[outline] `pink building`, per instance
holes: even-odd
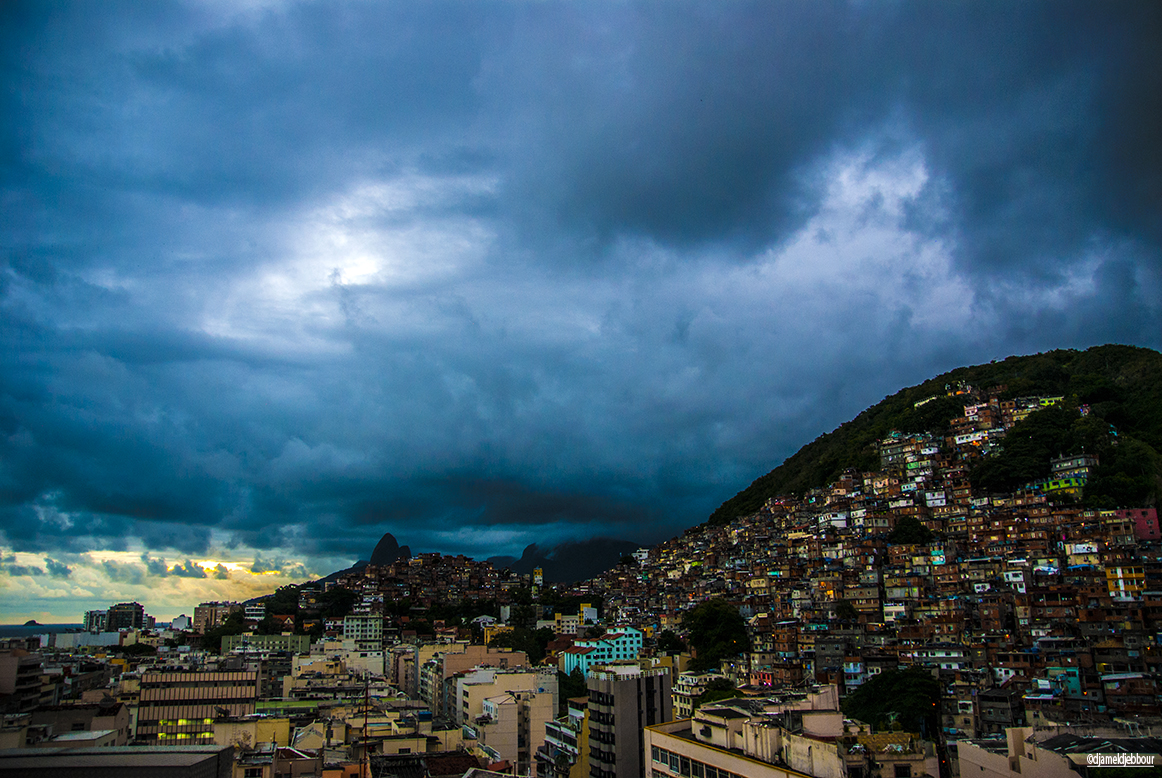
[[[1119,518],[1134,521],[1135,535],[1138,540],[1157,540],[1162,539],[1162,531],[1159,527],[1156,508],[1141,508],[1137,509],[1122,509],[1115,512]]]

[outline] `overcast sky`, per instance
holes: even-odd
[[[676,535],[803,445],[889,394],[953,367],[1049,349],[1117,342],[1160,348],[1162,327],[1162,4],[1146,2],[479,2],[5,3],[0,7],[0,360],[0,620],[78,621],[83,610],[134,597],[165,619],[205,599],[247,597],[364,559],[387,530],[415,551],[517,556],[525,545],[601,536],[653,543]]]

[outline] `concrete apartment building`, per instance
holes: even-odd
[[[14,649],[0,652],[0,696],[4,696],[3,711],[9,713],[23,713],[31,711],[41,704],[41,685],[40,676],[43,671],[42,656],[22,649]]]
[[[134,602],[130,603],[120,603],[110,607],[106,613],[103,631],[115,632],[122,630],[142,629],[145,625],[145,617],[144,608],[140,603]]]
[[[553,697],[554,715],[558,698],[558,686],[556,670],[552,668],[522,668],[502,669],[494,667],[480,667],[459,674],[451,679],[449,695],[452,699],[450,703],[450,710],[444,715],[459,725],[474,725],[475,720],[484,714],[484,700],[508,693],[526,691]]]
[[[377,648],[382,648],[384,633],[384,617],[380,614],[352,614],[345,617],[343,623],[343,639],[356,641],[361,647],[370,644]]]
[[[84,617],[83,626],[84,631],[94,634],[104,632],[106,627],[108,612],[105,610],[92,610],[86,612]]]
[[[756,699],[735,699],[701,707],[692,718],[646,727],[645,737],[648,762],[641,774],[653,778],[799,778],[805,774],[817,778],[917,778],[940,775],[933,745],[907,732],[876,734],[851,726],[832,702],[834,694],[803,695],[798,700]]]
[[[588,718],[587,697],[568,699],[566,715],[546,724],[544,744],[536,750],[534,757],[536,764],[535,774],[540,778],[582,778],[588,775]]]
[[[268,634],[244,633],[239,635],[226,635],[221,638],[221,653],[225,654],[236,651],[257,653],[276,652],[287,652],[295,654],[303,654],[309,652],[311,640],[309,635],[297,635],[290,633]]]
[[[203,634],[208,630],[222,625],[232,613],[244,610],[244,606],[236,602],[219,602],[215,601],[202,603],[195,607],[193,622],[193,631]],[[110,614],[110,622],[112,619],[112,608]]]
[[[685,672],[680,674],[672,690],[675,719],[690,718],[693,714],[695,700],[705,692],[710,681],[717,679],[726,680],[726,676],[716,671],[708,671],[704,672]]]
[[[0,753],[0,777],[29,778],[35,776],[61,776],[65,775],[116,776],[120,778],[231,778],[234,764],[232,748],[210,745],[191,745],[160,751],[130,746],[120,746],[36,749],[12,749]]]
[[[544,742],[546,724],[552,721],[557,709],[555,693],[540,693],[529,691],[516,691],[486,698],[482,703],[482,715],[475,719],[479,747],[493,763],[506,760],[515,766],[517,775],[531,775],[532,757]]]
[[[463,645],[460,651],[441,652],[433,655],[418,668],[418,698],[424,701],[433,713],[445,715],[453,702],[448,698],[453,687],[448,681],[458,674],[479,667],[493,667],[503,669],[527,667],[529,663],[525,652],[504,648],[494,648],[483,645]]]
[[[128,744],[133,731],[131,713],[127,705],[117,702],[103,704],[42,706],[31,713],[31,724],[40,726],[49,725],[54,735],[83,732],[111,732],[112,736],[110,745],[123,746]]]
[[[420,695],[420,668],[438,655],[462,654],[470,650],[470,643],[465,640],[443,642],[396,645],[391,648],[386,669],[389,670],[389,678],[393,684],[413,698]],[[478,650],[486,647],[476,646],[473,650]]]
[[[259,671],[165,671],[147,670],[141,674],[136,739],[141,743],[153,745],[194,745],[214,742],[214,720],[222,716],[241,717],[255,712],[257,698],[262,679]]]
[[[587,673],[591,667],[620,661],[635,660],[640,656],[643,643],[643,632],[633,627],[618,627],[608,631],[599,638],[586,640],[577,640],[572,647],[561,652],[558,662],[560,671],[568,675],[575,669],[580,669],[582,673]]]
[[[1004,740],[961,740],[956,743],[960,774],[990,778],[1075,778],[1079,774],[1096,774],[1088,759],[1100,753],[1107,757],[1130,754],[1153,756],[1153,765],[1162,764],[1162,742],[1156,736],[1134,737],[1125,729],[1110,727],[1063,727],[1043,728],[1022,727],[1008,729]],[[1136,727],[1139,732],[1155,732],[1157,727]],[[1144,770],[1158,769],[1147,765],[1133,765]]]
[[[644,728],[672,720],[671,676],[669,668],[652,668],[633,663],[613,664],[592,668],[587,678],[589,722],[589,775],[593,778],[639,778],[646,773]]]

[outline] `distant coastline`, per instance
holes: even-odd
[[[27,625],[22,624],[0,624],[0,638],[23,637],[42,634],[51,634],[60,632],[79,631],[83,629],[83,623],[59,624],[45,624]]]

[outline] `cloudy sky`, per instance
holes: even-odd
[[[1020,353],[1114,342],[1162,346],[1162,7],[1156,2],[623,2],[219,2],[3,3],[0,15],[0,621],[77,621],[84,610],[135,597],[166,619],[205,599],[247,597],[364,559],[385,531],[418,551],[517,556],[525,545],[600,536],[653,543],[678,534],[798,448],[888,394],[950,368]]]

